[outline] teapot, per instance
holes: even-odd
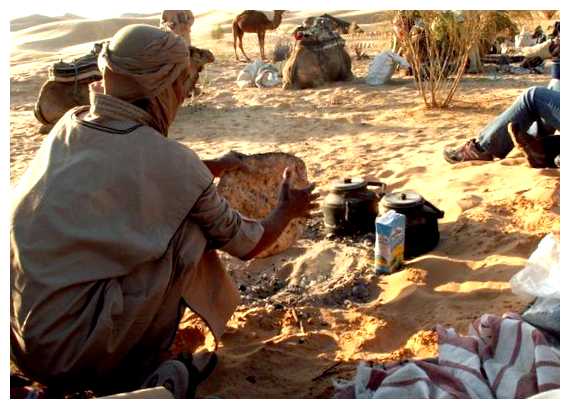
[[[362,178],[348,177],[337,181],[332,184],[330,193],[326,196],[323,205],[325,229],[328,233],[332,233],[338,235],[346,235],[367,233],[371,233],[375,231],[375,219],[377,215],[379,201],[381,200],[386,190],[386,184],[378,181],[366,181]],[[379,188],[374,190],[369,190],[368,186],[373,186]]]

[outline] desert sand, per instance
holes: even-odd
[[[359,360],[379,362],[396,359],[429,357],[437,354],[437,338],[432,330],[437,323],[452,326],[464,334],[470,322],[484,313],[520,312],[529,301],[513,295],[508,280],[519,271],[542,237],[560,228],[559,170],[531,169],[517,150],[502,161],[449,165],[443,158],[441,150],[477,136],[479,131],[529,86],[548,84],[548,75],[466,75],[450,110],[427,110],[423,106],[411,78],[397,73],[391,84],[374,88],[363,82],[370,60],[353,61],[354,81],[332,84],[314,90],[239,89],[234,82],[244,63],[234,60],[230,22],[237,11],[217,11],[197,15],[192,34],[193,44],[213,51],[217,61],[208,67],[200,80],[202,95],[183,104],[168,135],[196,151],[205,160],[234,149],[246,154],[274,151],[293,153],[305,161],[309,179],[316,182],[323,198],[331,182],[344,176],[361,176],[386,182],[390,190],[414,189],[446,213],[440,222],[441,240],[439,246],[429,254],[408,261],[400,271],[386,276],[374,275],[371,240],[326,240],[320,213],[310,220],[304,236],[294,247],[279,255],[246,262],[223,256],[243,295],[242,303],[230,321],[219,350],[220,363],[211,377],[198,390],[198,395],[228,398],[285,398],[330,397],[333,392],[332,380],[352,378]],[[40,125],[33,116],[33,105],[51,64],[62,58],[67,60],[88,53],[94,41],[105,39],[127,23],[159,24],[159,13],[149,16],[132,15],[98,22],[69,15],[62,18],[28,17],[12,23],[10,74],[10,181],[15,185],[45,137],[38,132]],[[389,12],[327,12],[355,20],[365,31],[389,32]],[[270,56],[272,45],[308,16],[308,12],[289,12],[277,32],[268,35],[265,52]],[[198,325],[192,320],[179,334],[172,351],[196,347],[188,341]],[[245,47],[250,57],[259,57],[255,35],[245,34]],[[390,43],[386,33],[381,40],[364,50],[372,57]],[[219,23],[226,34],[221,40],[210,39],[210,29]]]

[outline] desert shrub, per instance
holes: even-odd
[[[217,24],[217,25],[213,27],[210,33],[210,35],[211,39],[218,40],[222,39],[224,36],[224,32],[221,26],[221,24]]]
[[[290,37],[280,36],[275,43],[272,54],[272,62],[274,63],[287,60],[291,54],[293,50],[293,46],[292,41],[288,38]]]
[[[446,108],[453,99],[465,70],[470,51],[473,47],[478,46],[483,30],[490,16],[488,12],[466,11],[459,13],[448,11],[416,11],[412,13],[399,13],[396,17],[395,22],[405,28],[402,35],[405,56],[413,69],[415,82],[426,106],[432,108]]]

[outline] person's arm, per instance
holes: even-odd
[[[273,244],[281,234],[291,220],[301,217],[310,217],[310,211],[317,208],[319,205],[313,202],[320,196],[311,192],[316,188],[314,183],[304,189],[295,189],[291,187],[291,177],[292,173],[288,167],[284,173],[277,206],[266,218],[261,221],[264,228],[262,237],[252,251],[242,258],[246,260],[252,258]]]
[[[254,220],[244,217],[238,212],[230,207],[229,203],[218,194],[215,184],[211,184],[201,195],[190,212],[189,217],[200,226],[209,243],[210,249],[218,249],[243,260],[250,259],[274,243],[290,221],[295,218],[308,216],[311,210],[318,206],[313,201],[319,196],[311,193],[314,188],[314,184],[305,189],[295,189],[290,187],[291,171],[286,169],[276,208],[264,220]]]

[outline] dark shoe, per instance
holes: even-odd
[[[531,167],[536,168],[544,168],[548,167],[544,146],[542,141],[529,135],[524,131],[515,123],[508,123],[508,131],[514,145],[518,147],[522,151]]]
[[[154,373],[143,383],[142,388],[150,388],[158,386],[163,386],[171,392],[175,398],[181,399],[188,398],[194,398],[197,386],[207,378],[212,373],[216,366],[218,361],[216,353],[210,353],[198,354],[194,356],[190,354],[182,353],[177,360],[168,360],[162,363]]]
[[[479,146],[475,139],[471,139],[466,143],[462,146],[458,148],[446,148],[444,151],[444,157],[446,161],[453,164],[456,163],[468,161],[492,161],[493,159],[492,154],[483,151]]]
[[[177,358],[185,364],[189,374],[189,384],[187,394],[187,398],[194,398],[195,396],[197,386],[209,377],[216,367],[218,360],[217,354],[213,352],[203,353],[193,355],[188,353],[181,353]]]
[[[182,399],[186,398],[190,379],[188,370],[183,362],[176,360],[167,360],[160,365],[153,374],[151,374],[143,384],[141,389],[151,388],[159,386],[162,386],[169,390],[176,399]]]

